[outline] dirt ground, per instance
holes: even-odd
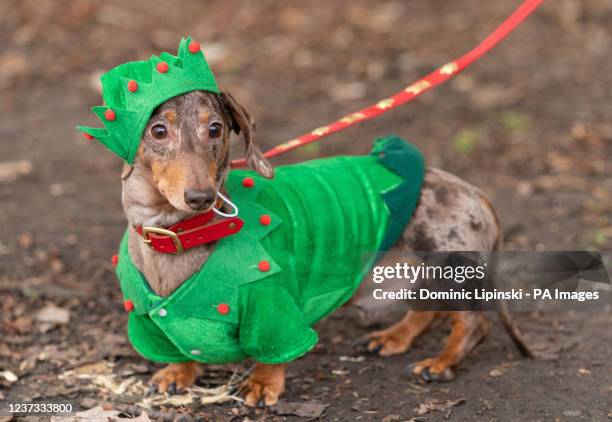
[[[73,129],[76,124],[98,124],[88,108],[101,102],[95,81],[102,71],[125,61],[145,58],[162,50],[174,50],[181,36],[190,35],[200,40],[220,83],[250,108],[257,120],[260,145],[270,147],[380,99],[462,53],[486,36],[520,2],[467,0],[365,1],[240,2],[235,0],[187,1],[78,1],[32,1],[0,2],[0,164],[24,160],[0,174],[0,399],[27,401],[73,401],[80,411],[103,405],[98,416],[135,415],[144,397],[143,384],[157,367],[137,357],[125,337],[126,315],[110,259],[126,226],[120,204],[120,161],[101,146],[85,140]],[[608,0],[556,0],[547,3],[510,38],[462,75],[406,107],[274,161],[276,165],[320,156],[365,153],[374,138],[394,132],[422,148],[429,164],[454,173],[484,189],[492,198],[505,230],[506,250],[610,250],[612,246],[612,174],[610,170],[612,116],[612,3]],[[367,332],[350,309],[342,310],[318,325],[321,341],[314,351],[290,366],[284,408],[252,411],[235,402],[200,406],[189,397],[170,398],[188,403],[183,409],[165,404],[149,417],[170,420],[174,412],[206,420],[412,420],[425,421],[612,420],[612,317],[609,306],[586,311],[516,315],[529,341],[545,349],[547,358],[533,361],[521,359],[496,321],[491,335],[465,360],[454,383],[420,385],[401,374],[407,363],[435,354],[442,346],[443,330],[425,336],[404,356],[385,358],[358,355],[351,347],[352,340]],[[234,368],[213,367],[197,382],[206,393],[229,378]],[[235,155],[243,153],[237,140]]]

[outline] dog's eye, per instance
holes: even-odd
[[[222,125],[219,123],[212,123],[209,128],[209,137],[212,138],[216,138],[220,136],[222,131]]]
[[[156,124],[158,125],[154,125],[151,129],[151,134],[154,138],[159,139],[164,139],[167,135],[167,131],[166,127],[160,124]]]

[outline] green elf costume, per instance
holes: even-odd
[[[231,170],[225,186],[238,208],[243,225],[239,232],[218,240],[213,252],[200,269],[166,298],[154,293],[129,256],[126,233],[121,244],[116,270],[129,314],[128,335],[134,348],[148,360],[166,362],[196,361],[219,364],[240,361],[249,357],[267,364],[284,363],[298,358],[314,347],[319,337],[311,326],[342,305],[352,296],[381,253],[392,246],[405,228],[417,204],[424,175],[424,161],[419,151],[396,136],[376,140],[370,155],[327,158],[276,168],[275,177],[269,180],[247,170]],[[196,42],[183,38],[176,56],[164,53],[147,61],[125,63],[102,76],[104,106],[92,108],[105,125],[105,129],[78,127],[88,138],[95,138],[128,163],[133,163],[143,130],[154,109],[170,98],[195,90],[219,92],[213,75]]]

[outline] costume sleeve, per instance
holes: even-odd
[[[301,356],[314,347],[318,340],[318,335],[311,327],[306,324],[296,303],[285,287],[272,276],[240,287],[240,330],[239,334],[241,346],[246,353],[258,362],[273,364],[288,362]]]

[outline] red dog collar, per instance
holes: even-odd
[[[207,212],[179,222],[167,229],[152,227],[135,226],[135,230],[143,237],[144,241],[154,250],[161,253],[176,254],[200,245],[218,240],[233,234],[238,233],[241,229],[244,223],[240,218],[236,217],[226,218],[219,222],[212,224],[208,224],[212,219],[214,215],[213,210]]]

